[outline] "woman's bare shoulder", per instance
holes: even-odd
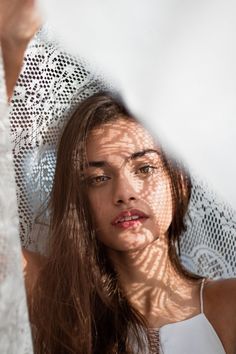
[[[219,333],[222,333],[222,337],[226,337],[226,341],[231,342],[231,348],[236,349],[236,278],[228,278],[230,279],[207,280],[206,284],[205,293],[207,315],[209,315],[209,317],[215,325],[215,327],[219,329]]]
[[[34,252],[24,249],[22,249],[22,263],[23,271],[25,282],[26,287],[27,295],[31,295],[32,290],[37,280],[39,273],[45,263],[46,259],[46,258],[38,253]]]
[[[226,308],[228,307],[232,309],[236,314],[236,278],[227,278],[229,279],[207,280],[206,283],[206,290],[207,296],[212,304],[217,304],[222,306],[220,307]]]
[[[223,279],[213,280],[207,280],[206,282],[206,286],[208,290],[208,293],[217,300],[225,300],[229,301],[232,299],[235,303],[235,307],[236,305],[236,277],[234,278]]]

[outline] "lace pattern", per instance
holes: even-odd
[[[18,216],[19,214],[20,236],[22,245],[32,250],[44,252],[47,240],[48,226],[48,218],[46,205],[53,181],[56,158],[56,145],[62,129],[67,118],[77,104],[84,98],[101,89],[106,89],[107,86],[100,77],[96,76],[88,69],[85,61],[71,56],[64,52],[57,43],[48,37],[47,31],[42,30],[34,39],[28,49],[20,77],[15,90],[10,109],[10,122],[11,144],[9,140],[9,126],[2,63],[0,63],[0,181],[0,211],[1,215],[0,234],[0,250],[1,260],[0,283],[0,294],[1,298],[0,313],[4,320],[1,324],[0,333],[0,345],[1,353],[21,353],[28,354],[32,352],[32,348],[25,299],[25,295],[20,264],[20,246],[18,240]],[[229,206],[218,198],[205,184],[194,178],[193,183],[193,190],[187,219],[187,230],[183,235],[181,245],[183,263],[192,271],[211,277],[225,277],[236,276],[236,222],[235,211]],[[16,208],[15,191],[17,193],[18,215]],[[15,171],[16,187],[14,183],[13,162]]]
[[[149,329],[148,331],[150,343],[150,354],[159,354],[160,343],[159,330],[155,329]]]
[[[23,354],[28,354],[32,353],[32,345],[28,317],[24,284],[21,267],[21,258],[20,253],[21,251],[18,232],[18,217],[16,197],[12,151],[12,146],[10,141],[8,109],[5,86],[3,65],[1,53],[0,54],[0,172],[1,170],[0,179],[0,267],[0,316],[1,320],[0,325],[0,352],[3,354],[12,354],[16,353]]]
[[[222,278],[234,277],[236,273],[236,212],[216,195],[207,185],[199,179],[193,178],[193,188],[189,208],[188,215],[186,219],[187,229],[182,236],[181,246],[182,260],[185,266],[194,272],[201,275],[213,278],[224,277]]]
[[[56,160],[55,151],[58,139],[66,120],[75,107],[81,100],[98,91],[107,87],[100,78],[89,71],[88,66],[84,60],[75,58],[61,50],[59,45],[49,37],[48,30],[41,30],[33,40],[27,51],[22,71],[17,84],[11,104],[10,115],[12,141],[14,146],[13,151],[16,179],[18,204],[20,223],[20,236],[22,245],[32,250],[43,251],[44,237],[40,243],[37,238],[38,232],[42,225],[36,221],[36,232],[31,233],[32,225],[36,218],[40,213],[40,209],[46,205],[52,184]],[[43,224],[48,216],[43,214]],[[43,236],[46,233],[39,231]]]
[[[106,89],[107,86],[100,77],[96,76],[89,70],[86,62],[70,55],[61,50],[60,45],[51,38],[48,29],[42,29],[32,42],[27,51],[22,72],[16,87],[10,110],[11,134],[14,147],[13,151],[16,179],[21,243],[25,246],[33,250],[44,252],[47,239],[47,218],[46,205],[52,184],[56,160],[56,147],[59,135],[67,118],[77,104],[84,98],[101,89]],[[183,263],[194,272],[213,277],[228,277],[236,274],[236,258],[235,254],[236,236],[236,222],[235,211],[212,192],[209,187],[197,178],[193,178],[193,189],[187,219],[187,229],[182,238],[181,246]]]

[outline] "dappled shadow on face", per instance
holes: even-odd
[[[134,120],[125,117],[121,117],[115,121],[93,129],[89,136],[87,143],[87,167],[83,172],[86,183],[90,209],[93,216],[96,229],[97,237],[105,246],[109,257],[118,273],[119,283],[129,301],[146,319],[149,327],[159,327],[167,323],[179,321],[196,315],[199,311],[199,303],[198,299],[199,285],[192,282],[176,271],[170,261],[168,253],[169,245],[168,234],[174,212],[175,202],[173,197],[172,178],[165,167],[162,150],[144,127]]]

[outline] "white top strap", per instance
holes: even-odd
[[[200,309],[201,313],[204,313],[204,308],[203,295],[203,291],[205,282],[205,278],[203,278],[201,283],[200,292]]]

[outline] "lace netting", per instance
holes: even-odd
[[[56,42],[49,37],[47,31],[41,30],[34,39],[28,48],[20,77],[15,90],[10,109],[10,125],[13,148],[13,159],[15,168],[16,186],[21,242],[24,247],[41,252],[45,252],[45,243],[47,242],[48,218],[46,205],[53,181],[56,158],[55,154],[57,141],[66,120],[70,113],[81,100],[101,89],[106,89],[107,86],[100,77],[95,75],[88,69],[85,61],[74,57],[64,52]],[[187,219],[187,230],[183,235],[181,245],[183,262],[190,270],[210,277],[229,277],[236,274],[236,246],[235,211],[211,192],[205,184],[194,178],[193,183],[193,190]],[[5,290],[1,294],[1,307],[5,306],[5,310],[10,310],[9,314],[17,314],[17,316],[12,315],[11,324],[6,321],[4,334],[5,342],[12,338],[10,333],[18,334],[21,330],[22,343],[26,340],[29,344],[26,351],[15,351],[18,342],[13,340],[15,347],[9,351],[0,349],[2,353],[31,353],[32,349],[27,319],[22,313],[27,314],[22,276],[20,270],[19,263],[14,274],[14,296],[11,305],[5,296],[9,293],[9,287],[4,288],[2,279],[0,288]],[[2,206],[6,205],[6,194],[14,195],[14,190],[7,190],[6,178],[1,184],[1,191],[4,191],[4,198],[1,202]],[[1,234],[0,252],[9,255],[5,236]],[[6,102],[3,103],[1,94],[0,98],[1,118],[6,116]],[[20,248],[15,237],[11,246],[19,257]],[[2,70],[1,75],[1,90],[4,86]],[[16,310],[16,306],[23,303],[20,311]],[[7,135],[4,127],[4,140]],[[1,311],[2,319],[6,312]],[[8,287],[12,284],[9,277]],[[18,216],[16,210],[13,219]],[[12,168],[9,164],[9,173]],[[3,164],[7,163],[3,158]],[[11,266],[16,265],[12,261]],[[2,269],[1,275],[5,274]],[[1,133],[3,119],[1,122]]]
[[[11,134],[14,146],[13,152],[16,176],[18,206],[20,222],[20,236],[22,245],[33,250],[39,250],[43,243],[39,246],[38,241],[34,242],[34,236],[30,234],[33,222],[41,207],[45,205],[52,186],[55,164],[55,149],[57,141],[65,121],[69,114],[79,102],[97,91],[107,87],[102,81],[100,77],[96,76],[87,69],[87,65],[84,60],[75,58],[62,51],[57,43],[50,38],[47,30],[43,30],[37,34],[29,47],[25,57],[24,65],[12,98],[10,114]]]
[[[234,209],[222,200],[216,193],[212,191],[207,184],[199,179],[193,178],[193,188],[190,202],[188,215],[186,219],[187,228],[186,232],[182,235],[181,246],[182,260],[186,267],[196,273],[214,278],[224,277],[225,278],[236,276],[236,214]]]
[[[17,84],[12,101],[10,113],[11,133],[14,146],[13,150],[17,188],[18,205],[20,224],[20,236],[22,245],[33,250],[44,250],[47,234],[47,227],[41,222],[43,218],[34,219],[40,214],[39,210],[47,201],[52,184],[56,159],[55,152],[57,141],[65,121],[69,114],[81,100],[99,90],[107,87],[100,77],[94,75],[87,67],[86,61],[74,57],[64,52],[58,43],[50,38],[49,30],[41,30],[30,45],[26,54],[23,69]],[[214,277],[227,277],[235,275],[236,251],[235,232],[235,212],[230,206],[223,202],[199,179],[193,178],[193,188],[189,211],[190,218],[187,218],[187,231],[183,236],[181,245],[183,262],[192,270],[198,273]],[[44,212],[44,222],[46,216]]]

